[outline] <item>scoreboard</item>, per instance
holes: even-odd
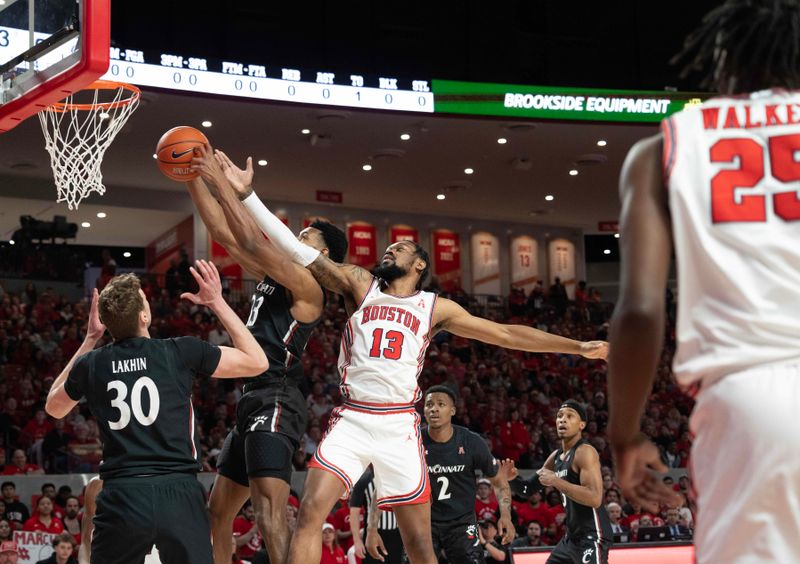
[[[178,52],[152,52],[115,46],[111,48],[109,70],[102,78],[147,87],[206,94],[262,100],[403,112],[453,114],[545,120],[654,123],[690,105],[699,103],[704,95],[679,92],[587,89],[449,81],[422,77],[406,78],[388,75],[373,75],[292,68],[262,61],[215,60]],[[24,51],[29,39],[26,30],[0,27],[0,64],[12,58],[11,54]],[[74,42],[52,51],[33,65],[48,65],[74,48]],[[37,43],[47,38],[47,34],[36,34]],[[19,70],[28,70],[27,63],[22,63]]]

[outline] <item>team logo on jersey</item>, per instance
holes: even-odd
[[[586,564],[590,563],[592,557],[594,552],[594,548],[591,548],[584,551],[582,559],[582,563]]]
[[[254,421],[250,429],[251,432],[255,430],[259,425],[266,424],[266,423],[269,418],[268,416],[258,416],[256,417],[255,417]]]
[[[426,309],[425,301],[424,299],[420,299],[419,304],[418,302],[418,307],[422,309]]]
[[[256,288],[256,292],[269,296],[275,293],[276,287],[267,283],[262,281],[258,284]]]
[[[477,527],[475,524],[471,524],[467,526],[466,530],[466,534],[468,539],[471,540],[475,539],[478,535],[477,534]]]
[[[458,454],[460,455],[464,455],[465,453],[464,447],[463,446],[459,446],[458,450]]]

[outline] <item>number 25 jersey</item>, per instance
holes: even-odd
[[[702,381],[707,384],[723,376],[766,364],[800,361],[800,197],[800,93],[778,90],[768,90],[742,96],[714,98],[674,115],[662,123],[665,183],[667,187],[677,262],[679,302],[677,332],[678,347],[674,362],[676,377],[683,386]]]
[[[421,291],[405,297],[392,296],[381,291],[381,281],[374,278],[362,302],[347,322],[342,335],[339,360],[342,394],[346,399],[360,402],[409,405],[417,402],[422,397],[416,380],[422,369],[429,341],[433,312],[437,296],[433,293]]]

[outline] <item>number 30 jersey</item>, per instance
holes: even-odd
[[[398,297],[381,292],[381,282],[374,278],[362,302],[347,322],[342,337],[339,360],[342,393],[346,400],[369,403],[410,405],[422,398],[416,382],[422,368],[429,341],[433,312],[437,296],[433,293],[420,291],[405,297]]]
[[[217,368],[222,353],[219,348],[193,337],[160,340],[143,337],[137,337],[116,342],[92,351],[77,359],[65,383],[65,391],[75,402],[84,397],[99,426],[103,445],[103,460],[99,470],[101,479],[172,473],[195,473],[201,469],[195,437],[195,418],[191,400],[193,378],[197,376],[211,376]]]
[[[742,96],[715,98],[674,115],[662,123],[665,183],[667,187],[677,261],[679,301],[677,333],[678,346],[673,368],[680,384],[709,383],[723,376],[766,364],[800,361],[800,206],[800,93],[768,90]]]

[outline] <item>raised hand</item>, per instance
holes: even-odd
[[[193,151],[193,156],[190,166],[190,170],[194,172],[198,172],[203,179],[218,185],[220,179],[224,178],[224,174],[222,169],[214,155],[214,148],[208,143],[195,147]]]
[[[228,157],[224,152],[217,150],[214,154],[216,160],[228,181],[241,200],[252,194],[253,189],[252,185],[254,173],[252,162],[252,157],[247,157],[246,166],[244,170],[237,167]]]
[[[99,340],[104,334],[106,330],[105,326],[101,321],[99,315],[99,294],[96,288],[93,291],[88,320],[86,335],[86,339]]]
[[[630,502],[637,502],[650,511],[658,510],[659,504],[680,504],[680,495],[664,484],[660,477],[654,475],[653,471],[665,473],[668,469],[661,459],[659,449],[643,435],[639,435],[634,440],[624,444],[612,444],[612,451],[617,478],[625,496]]]
[[[210,306],[218,300],[222,300],[222,290],[220,277],[215,265],[211,262],[203,260],[197,260],[194,267],[190,267],[190,272],[198,283],[199,289],[197,293],[193,294],[187,292],[182,294],[180,299],[186,299],[196,304]]]
[[[498,472],[498,476],[503,476],[509,482],[513,480],[518,476],[518,472],[515,466],[514,460],[510,459],[505,459],[500,462],[500,467]]]

